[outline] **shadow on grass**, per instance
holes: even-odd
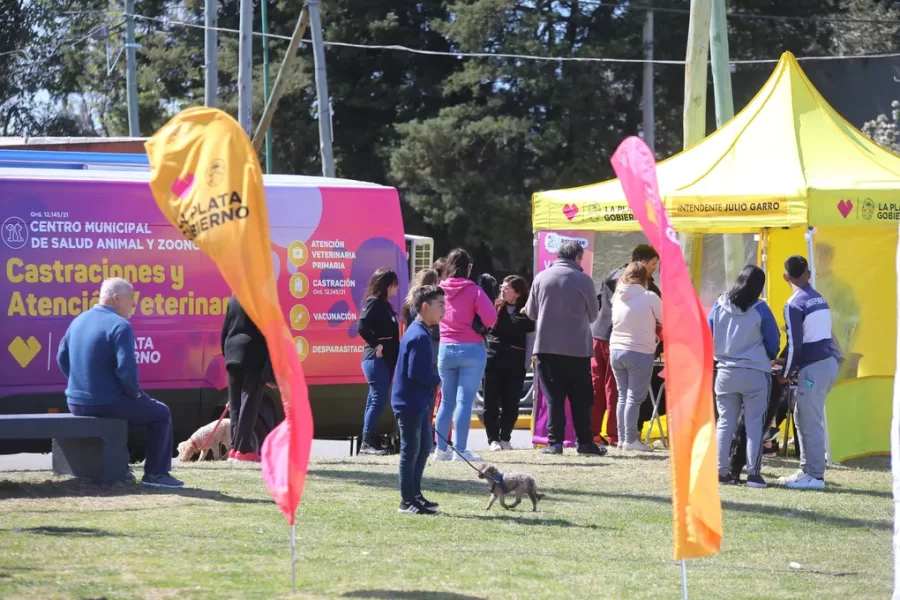
[[[890,521],[857,519],[824,515],[817,512],[808,510],[792,509],[782,506],[775,506],[767,504],[753,504],[726,500],[721,502],[723,509],[746,513],[752,513],[762,515],[768,518],[784,518],[787,513],[792,513],[788,518],[848,528],[859,528],[892,531],[894,526]],[[605,492],[603,496],[659,503],[671,505],[671,497],[625,493]]]
[[[398,489],[397,474],[380,472],[319,469],[310,472],[312,476],[354,482],[361,485],[393,489]],[[426,472],[426,482],[424,486],[429,490],[444,493],[468,495],[489,495],[490,489],[488,484],[477,479],[477,475],[472,471],[472,480],[462,480],[438,478],[433,472]],[[541,492],[556,495],[597,496],[596,492],[543,487],[538,481],[538,488]]]
[[[852,459],[842,462],[841,465],[850,468],[859,470],[891,472],[891,460],[889,455],[880,456],[871,456]]]
[[[484,600],[480,597],[449,592],[419,591],[374,590],[360,590],[344,593],[341,597],[356,598],[385,599],[386,600],[394,599],[407,600]]]
[[[70,527],[42,526],[41,527],[25,528],[17,530],[26,533],[31,533],[43,535],[60,537],[64,536],[69,537],[128,537],[123,534],[94,528],[78,527]]]
[[[454,514],[443,512],[440,514],[445,517],[457,519],[464,519],[484,521],[501,521],[512,522],[516,524],[530,526],[545,526],[565,528],[580,528],[594,530],[617,530],[616,528],[593,524],[579,524],[560,518],[530,518],[525,515],[538,515],[542,513],[533,513],[530,508],[525,511],[519,511],[519,516],[515,516],[513,508],[509,514],[503,513],[493,515]]]
[[[871,497],[878,497],[888,499],[892,499],[894,494],[890,491],[870,490],[845,487],[834,483],[829,482],[824,490],[817,490],[821,493],[841,495],[857,495]]]
[[[191,498],[227,503],[250,504],[270,504],[271,500],[235,497],[215,491],[193,488],[170,489],[150,488],[136,484],[123,483],[111,485],[103,485],[77,479],[55,480],[27,482],[0,481],[0,499],[46,499],[72,497],[110,497],[164,495],[176,495]]]

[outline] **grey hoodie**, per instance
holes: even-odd
[[[593,281],[573,260],[556,259],[550,266],[535,277],[525,309],[526,315],[537,324],[534,354],[551,354],[585,358],[593,356],[590,325],[598,316],[599,308]]]
[[[715,360],[719,368],[745,368],[763,371],[767,373],[771,373],[771,361],[777,357],[780,347],[780,331],[774,316],[766,303],[760,300],[746,311],[732,304],[726,293],[721,295],[709,314],[709,325],[713,336]]]

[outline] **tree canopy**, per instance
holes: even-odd
[[[463,244],[479,257],[481,269],[529,270],[531,265],[530,198],[535,190],[588,184],[612,176],[609,157],[624,136],[641,133],[642,64],[416,54],[399,50],[329,46],[326,53],[329,89],[333,102],[334,150],[338,176],[390,184],[401,190],[407,231],[435,236],[440,251]],[[385,46],[405,46],[426,51],[560,57],[643,58],[642,28],[648,7],[656,7],[654,53],[658,60],[684,60],[690,0],[646,0],[642,3],[567,0],[323,0],[322,19],[326,41]],[[107,0],[4,0],[0,18],[0,127],[5,135],[127,135],[122,4]],[[728,0],[731,59],[777,58],[786,49],[801,55],[833,55],[896,51],[900,43],[900,12],[882,0]],[[203,0],[136,0],[140,134],[148,136],[179,110],[203,102],[204,48]],[[272,125],[275,172],[298,174],[320,173],[312,49],[305,43],[287,79],[286,91]],[[661,158],[680,150],[684,68],[678,65],[655,66],[656,153]],[[237,35],[219,33],[219,108],[237,113]],[[734,85],[736,110],[751,99],[773,65],[739,65]],[[269,0],[270,33],[289,38],[299,15],[301,3]],[[261,44],[255,40],[253,117],[258,120],[264,107]],[[237,30],[239,0],[218,1],[218,27]],[[288,44],[284,38],[270,40],[272,79]],[[886,116],[871,129],[873,135],[890,135]],[[257,2],[254,30],[262,30]],[[715,127],[710,100],[709,129]]]

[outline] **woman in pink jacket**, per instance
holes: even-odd
[[[455,447],[468,461],[482,460],[466,449],[474,399],[484,374],[486,359],[484,332],[495,324],[497,316],[490,299],[478,285],[469,279],[472,268],[472,259],[465,250],[455,249],[447,257],[442,274],[446,279],[439,286],[444,290],[446,311],[440,326],[440,346],[438,360],[438,368],[442,384],[442,397],[436,420],[436,429],[439,434],[435,454],[435,461],[461,460],[459,455],[449,450],[445,440],[449,439],[451,420],[454,426]]]

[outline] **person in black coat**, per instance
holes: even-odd
[[[511,435],[518,417],[520,401],[526,373],[526,345],[527,335],[535,331],[535,324],[521,312],[528,298],[529,288],[525,278],[513,275],[505,278],[500,288],[500,294],[495,303],[498,313],[498,321],[487,333],[487,359],[483,391],[484,405],[484,424],[491,450],[512,450]]]
[[[397,294],[399,287],[399,279],[396,273],[389,269],[382,268],[377,270],[370,279],[357,327],[359,334],[366,343],[362,358],[362,368],[369,386],[364,417],[363,438],[360,453],[374,455],[384,455],[388,452],[382,448],[377,433],[377,425],[384,409],[390,401],[392,381],[399,351],[399,325],[397,315],[388,298]]]
[[[229,454],[229,460],[259,462],[260,440],[255,438],[254,432],[265,385],[271,377],[267,375],[271,370],[265,337],[241,306],[236,297],[232,296],[227,308],[221,335],[221,347],[228,375],[229,416],[231,424],[232,448]]]

